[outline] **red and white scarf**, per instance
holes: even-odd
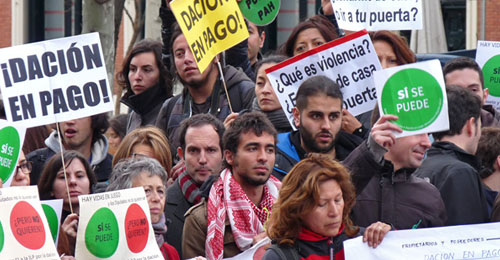
[[[245,193],[239,184],[233,177],[230,169],[226,169],[221,172],[220,177],[213,185],[209,193],[207,214],[208,220],[208,226],[207,237],[205,246],[207,259],[211,260],[223,258],[224,239],[226,212],[230,223],[231,228],[236,244],[239,249],[243,251],[251,247],[254,236],[264,231],[263,224],[267,218],[266,208],[269,212],[277,198],[282,183],[272,175],[265,185],[263,197],[259,206],[254,205]]]
[[[181,172],[178,178],[179,180],[179,184],[182,192],[187,201],[193,205],[198,204],[201,200],[201,193],[199,189],[200,185],[196,184],[192,178],[188,173],[187,173],[185,165],[181,170]]]

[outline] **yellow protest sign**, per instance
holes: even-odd
[[[182,30],[200,70],[201,73],[206,69],[214,57],[219,53],[239,43],[249,36],[247,28],[242,14],[236,0],[175,0],[169,4]]]

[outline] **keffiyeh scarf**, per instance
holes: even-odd
[[[207,212],[208,222],[208,229],[206,242],[205,246],[207,259],[222,259],[223,257],[225,220],[227,215],[236,244],[239,249],[243,251],[251,247],[252,241],[254,236],[264,231],[263,223],[267,220],[267,211],[270,211],[277,198],[282,183],[272,175],[265,185],[263,197],[258,207],[249,199],[239,184],[233,177],[230,169],[226,169],[221,172],[220,178],[214,183],[209,195]]]

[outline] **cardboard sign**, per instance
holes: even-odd
[[[27,127],[31,127],[70,120],[106,112],[113,110],[113,102],[98,32],[76,36],[40,42],[0,49],[0,87],[3,97],[7,118],[10,122],[19,123]]]
[[[285,113],[291,125],[294,127],[292,110],[295,105],[295,101],[296,93],[301,83],[311,77],[319,75],[327,76],[338,84],[343,94],[343,108],[347,108],[351,114],[356,115],[372,110],[376,103],[377,96],[375,88],[372,80],[373,72],[382,68],[370,38],[365,30],[363,30],[325,44],[289,59],[265,70],[267,75]]]
[[[439,60],[432,60],[424,62],[404,65],[375,72],[374,77],[376,87],[379,94],[378,104],[380,115],[391,114],[400,117],[394,123],[400,126],[403,132],[395,134],[398,137],[449,130],[449,124],[447,100],[445,85]]]
[[[346,260],[383,260],[417,259],[426,260],[463,259],[500,259],[499,243],[500,237],[498,230],[500,230],[500,223],[486,223],[488,224],[464,225],[435,228],[428,228],[407,230],[393,231],[388,232],[379,246],[375,249],[368,247],[367,243],[363,243],[361,237],[344,241],[344,251]]]
[[[43,212],[39,198],[37,186],[20,186],[0,189],[0,206],[2,210],[0,212],[0,259],[36,259],[59,260],[59,256],[52,238],[49,226]]]
[[[17,168],[17,164],[19,157],[19,155],[22,150],[23,143],[26,130],[24,127],[14,125],[4,120],[0,120],[0,177],[3,182],[3,187],[9,187],[12,180],[15,174]]]
[[[476,56],[476,61],[482,69],[484,80],[484,88],[487,88],[489,92],[489,95],[486,101],[487,104],[490,104],[498,110],[500,109],[500,42],[484,41],[478,41]]]
[[[41,203],[42,208],[47,219],[51,234],[55,244],[57,245],[58,243],[59,232],[60,228],[62,211],[63,205],[63,199],[56,199],[52,200],[42,200]]]
[[[331,0],[334,13],[338,23],[339,27],[345,30],[356,31],[364,29],[371,31],[382,30],[418,30],[423,29],[422,0],[400,0],[396,1],[390,0]]]
[[[128,189],[90,195],[79,196],[80,215],[79,222],[76,245],[76,251],[75,255],[76,259],[93,259],[97,258],[106,259],[141,259],[162,260],[163,256],[157,244],[151,222],[150,211],[144,190],[141,186],[136,188]]]
[[[239,6],[243,14],[248,20],[256,25],[260,26],[264,26],[272,23],[277,16],[279,12],[280,6],[280,0],[243,0],[239,2]]]
[[[170,7],[176,18],[188,43],[200,71],[203,72],[217,54],[237,44],[249,36],[248,30],[242,14],[236,0],[217,1],[201,0],[175,0],[170,3]]]

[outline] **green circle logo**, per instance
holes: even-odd
[[[5,183],[14,172],[16,168],[19,154],[20,144],[20,138],[18,133],[16,129],[12,126],[8,126],[0,130],[0,177],[4,183]]]
[[[42,204],[42,208],[47,219],[53,240],[55,242],[56,242],[57,236],[59,229],[59,223],[56,212],[55,211],[51,206],[44,204]]]
[[[90,219],[85,231],[85,242],[86,246],[90,253],[97,257],[102,258],[107,258],[112,256],[116,250],[118,246],[119,240],[119,232],[118,223],[116,218],[113,212],[108,208],[101,208],[96,211]]]
[[[404,131],[414,131],[422,129],[432,124],[440,114],[443,104],[444,95],[438,82],[431,74],[423,70],[414,68],[409,68],[398,71],[388,79],[382,91],[381,98],[381,103],[382,111],[386,114],[398,115],[399,119],[393,123],[400,126]]]
[[[484,82],[485,86],[484,87],[489,89],[489,94],[495,97],[500,97],[500,55],[496,55],[489,59],[484,65],[482,70],[484,78]]]
[[[250,21],[256,25],[261,26],[268,25],[277,17],[280,6],[280,0],[243,0],[239,2],[239,6],[244,16]]]
[[[0,221],[0,253],[3,249],[4,243],[4,234],[3,227]]]

